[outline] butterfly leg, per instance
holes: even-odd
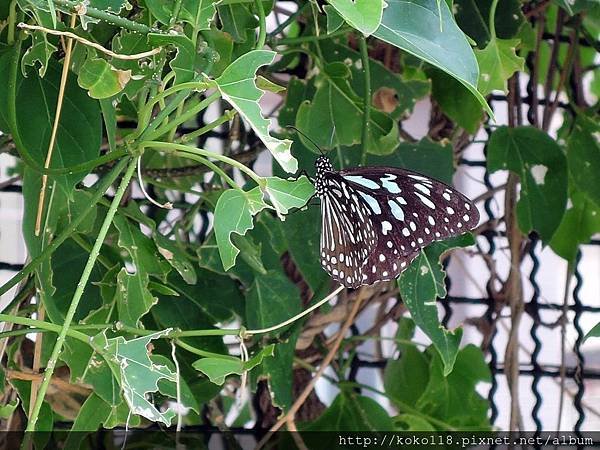
[[[288,213],[283,215],[284,216],[286,216],[296,213],[305,209],[309,206],[311,206],[311,201],[316,198],[316,194],[313,194],[307,201],[305,204],[300,207],[296,208],[291,208]]]

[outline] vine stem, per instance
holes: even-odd
[[[48,28],[36,25],[31,25],[24,23],[19,23],[18,27],[22,29],[35,30],[49,34],[59,36],[64,36],[70,39],[78,41],[85,45],[98,50],[116,59],[127,60],[136,60],[141,59],[155,55],[162,51],[162,47],[158,47],[148,51],[135,54],[125,55],[116,53],[94,42],[88,40],[74,33],[50,29]],[[73,28],[72,24],[71,28]]]
[[[102,10],[88,6],[82,7],[82,2],[79,0],[52,0],[54,4],[60,6],[74,10],[80,14],[104,21],[122,28],[132,31],[146,34],[154,31],[159,33],[159,30],[147,26],[142,23],[136,22],[120,16],[106,12]]]
[[[493,0],[491,5],[490,7],[489,20],[489,24],[490,34],[492,39],[496,38],[495,20],[495,16],[498,3],[498,0]]]
[[[346,320],[339,330],[337,338],[320,366],[318,370],[291,407],[285,415],[281,417],[257,445],[255,450],[260,450],[267,442],[273,433],[280,429],[283,425],[287,423],[290,418],[294,418],[295,414],[306,400],[314,388],[318,380],[323,374],[332,361],[345,337],[347,331],[353,323],[355,318],[358,313],[365,294],[361,291],[353,306],[351,311]]]
[[[144,141],[139,143],[139,148],[152,148],[170,151],[176,150],[183,152],[219,160],[239,169],[255,181],[259,186],[264,187],[265,181],[250,168],[232,158],[202,149],[186,145],[174,143],[155,141]]]
[[[261,49],[264,47],[266,39],[266,21],[264,7],[261,0],[255,0],[255,3],[257,10],[259,18],[259,34],[256,46],[256,49]]]
[[[53,125],[45,161],[44,165],[44,169],[48,169],[51,162],[56,140],[58,128],[62,111],[63,100],[69,72],[73,43],[73,39],[68,38],[66,46],[66,49],[61,76],[57,101]],[[40,188],[37,212],[34,231],[35,236],[39,236],[40,232],[45,199],[46,189],[48,176],[43,173]],[[77,16],[74,12],[71,16],[70,27],[74,28]]]
[[[341,292],[345,288],[341,284],[337,289],[327,296],[312,306],[308,308],[300,313],[281,323],[274,326],[262,329],[252,330],[246,330],[244,335],[248,336],[256,334],[262,334],[277,330],[286,326],[294,322],[303,317],[324,304]]]
[[[37,395],[36,401],[26,429],[29,432],[34,431],[44,399],[60,353],[71,324],[80,301],[103,243],[118,207],[128,185],[134,173],[136,166],[136,159],[130,158],[128,166],[114,197],[110,207],[107,213],[86,264],[66,315],[61,329],[47,365],[41,385]]]
[[[365,79],[364,82],[364,93],[363,106],[364,110],[363,115],[362,142],[362,150],[361,163],[363,166],[366,162],[368,146],[370,117],[371,99],[371,81],[369,61],[368,48],[367,42],[365,37],[361,36],[359,40],[360,46],[360,50],[364,74]]]
[[[97,183],[98,186],[96,191],[91,198],[87,207],[82,213],[78,214],[63,232],[59,236],[55,237],[49,245],[36,257],[29,262],[23,269],[7,282],[0,287],[0,296],[4,294],[31,273],[44,261],[67,239],[72,235],[78,226],[89,214],[94,208],[109,187],[116,179],[123,169],[127,162],[127,159],[123,159],[114,166],[116,167]]]

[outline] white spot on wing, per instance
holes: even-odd
[[[368,188],[373,189],[379,189],[380,187],[377,183],[373,181],[362,176],[354,175],[347,175],[342,177],[347,180]]]

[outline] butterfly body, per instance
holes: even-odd
[[[461,193],[441,182],[408,170],[390,167],[364,167],[336,171],[326,156],[320,156],[316,162],[315,192],[321,201],[322,224],[320,261],[323,268],[337,281],[349,288],[397,278],[423,248],[432,242],[462,234],[474,228],[479,223],[479,213],[474,204]]]

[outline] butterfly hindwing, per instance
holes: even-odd
[[[339,183],[331,178],[327,183],[326,193],[321,197],[322,229],[321,236],[321,265],[335,280],[347,286],[362,284],[361,266],[375,247],[377,238],[372,226],[367,207],[360,201],[357,193],[346,183]]]

